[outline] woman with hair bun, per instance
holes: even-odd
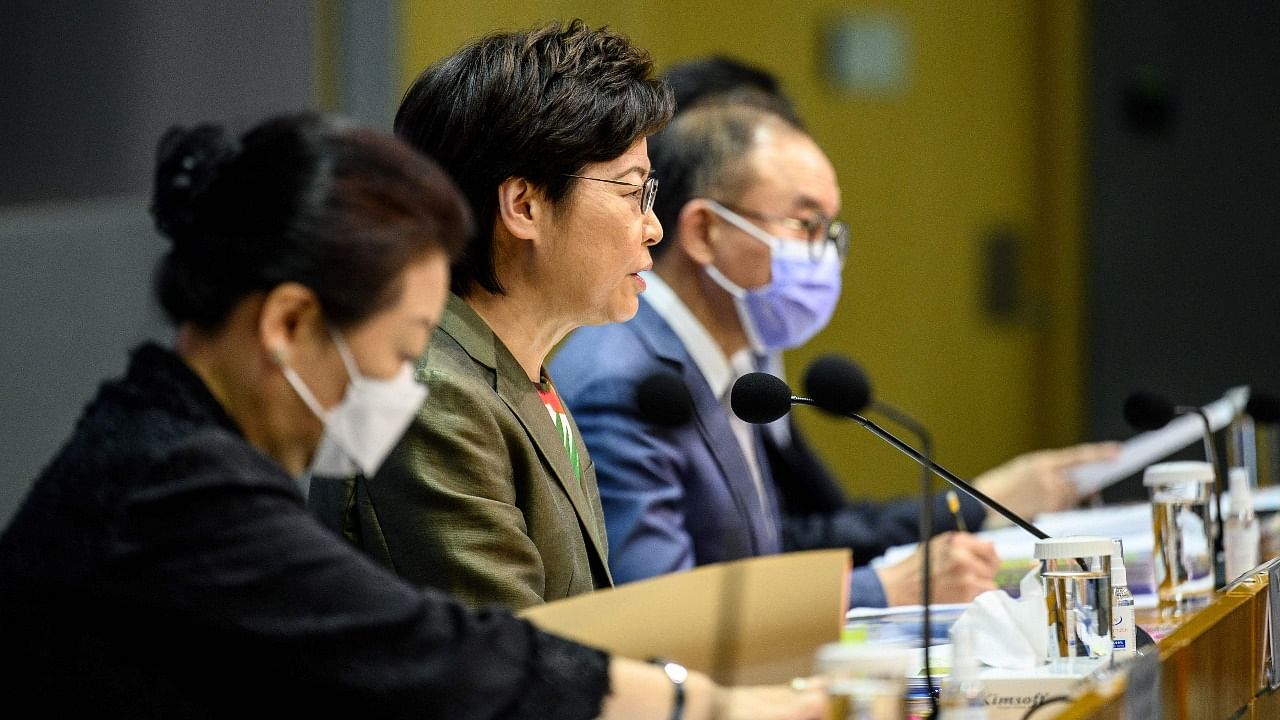
[[[172,246],[157,269],[155,294],[178,329],[174,350],[149,343],[135,350],[125,377],[104,384],[53,461],[45,468],[0,540],[0,633],[6,702],[54,716],[199,717],[271,713],[428,718],[638,718],[672,718],[670,682],[660,669],[558,639],[504,613],[473,614],[442,593],[418,591],[367,559],[312,518],[298,482],[314,473],[377,469],[417,410],[425,392],[412,378],[410,361],[421,354],[446,302],[450,261],[472,229],[466,205],[440,168],[392,138],[311,115],[270,119],[236,140],[214,125],[172,130],[162,139],[151,211]],[[725,691],[695,672],[686,683],[686,717],[817,717],[821,701],[772,688]]]

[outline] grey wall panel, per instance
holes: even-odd
[[[150,272],[164,245],[151,227],[144,197],[77,202],[0,212],[0,335],[0,428],[0,524],[6,521],[32,478],[67,437],[81,409],[102,379],[119,374],[125,366],[127,349],[148,338],[168,342],[171,334],[149,298]]]
[[[1193,4],[1135,0],[1123,3],[1097,2],[1091,4],[1090,263],[1088,273],[1090,435],[1101,437],[1126,437],[1120,410],[1125,395],[1138,388],[1162,392],[1179,404],[1204,403],[1236,383],[1280,390],[1280,334],[1272,327],[1280,312],[1280,140],[1280,41],[1280,3]],[[1142,494],[1132,484],[1127,494]]]
[[[5,106],[0,115],[0,204],[146,192],[155,140],[169,124],[214,119],[246,125],[269,113],[302,109],[312,101],[310,3],[300,0],[261,2],[246,0],[168,0],[159,3],[118,0],[6,0],[0,4],[0,96]]]
[[[157,138],[169,124],[215,120],[239,130],[273,113],[303,109],[312,101],[311,40],[312,3],[302,0],[168,0],[161,2],[114,0],[3,0],[0,4],[0,280],[0,480],[0,525],[7,521],[32,478],[70,431],[73,421],[100,381],[122,371],[129,348],[144,338],[168,339],[169,333],[149,298],[150,275],[164,244],[153,230],[146,209]]]

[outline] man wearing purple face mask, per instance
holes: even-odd
[[[610,566],[616,581],[637,580],[704,564],[795,549],[759,428],[743,423],[729,411],[729,393],[735,378],[766,366],[780,351],[802,345],[828,323],[839,297],[849,231],[839,220],[840,194],[832,164],[808,135],[787,120],[761,108],[738,103],[701,105],[685,112],[653,140],[652,159],[664,185],[656,206],[669,240],[653,249],[655,267],[635,318],[624,324],[582,328],[566,342],[551,365],[595,463],[610,544]],[[998,560],[991,546],[968,535],[950,535],[937,545],[936,597],[946,601],[967,600],[992,586]],[[920,558],[914,555],[894,566],[855,569],[851,596],[857,605],[883,605],[918,598]],[[689,391],[691,406],[688,418],[670,418],[637,395],[637,384],[664,373],[676,375]]]

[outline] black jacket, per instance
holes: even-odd
[[[880,503],[848,501],[838,482],[805,441],[799,427],[792,422],[790,428],[791,445],[781,447],[770,433],[764,433],[767,460],[776,483],[783,512],[783,544],[786,551],[846,547],[853,551],[855,565],[866,564],[890,547],[917,542],[919,514],[918,486],[905,488],[911,498]],[[968,528],[975,531],[981,527],[986,515],[984,506],[964,493],[958,493],[962,515]],[[937,493],[933,499],[935,533],[954,530],[958,527],[947,505],[944,493]]]
[[[97,717],[188,717],[313,712],[329,717],[348,710],[367,717],[462,718],[588,718],[597,715],[608,684],[606,655],[545,634],[501,612],[472,614],[444,595],[416,590],[368,560],[312,519],[294,482],[275,462],[252,447],[195,374],[177,356],[154,345],[135,352],[126,378],[105,385],[84,414],[70,440],[39,478],[0,541],[0,680],[6,703],[56,717],[76,712]]]

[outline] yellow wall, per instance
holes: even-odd
[[[969,476],[1023,450],[1075,441],[1080,433],[1080,122],[1081,12],[1076,2],[979,1],[947,4],[918,0],[871,3],[659,0],[632,2],[449,3],[403,0],[402,88],[423,68],[467,40],[495,29],[525,27],[545,19],[578,17],[621,30],[652,52],[660,65],[713,52],[727,53],[776,72],[840,174],[847,220],[855,230],[845,290],[835,321],[813,343],[787,357],[794,386],[807,363],[820,352],[840,351],[865,365],[881,397],[913,413],[934,431],[940,461]],[[910,63],[906,90],[896,97],[856,97],[832,90],[821,73],[823,28],[831,18],[860,13],[895,17],[908,34]],[[802,422],[854,491],[867,497],[909,493],[919,475],[903,459],[856,428],[802,412]],[[1018,322],[995,324],[982,313],[981,237],[994,226],[1011,227],[1027,240],[1025,263],[1036,309]]]

